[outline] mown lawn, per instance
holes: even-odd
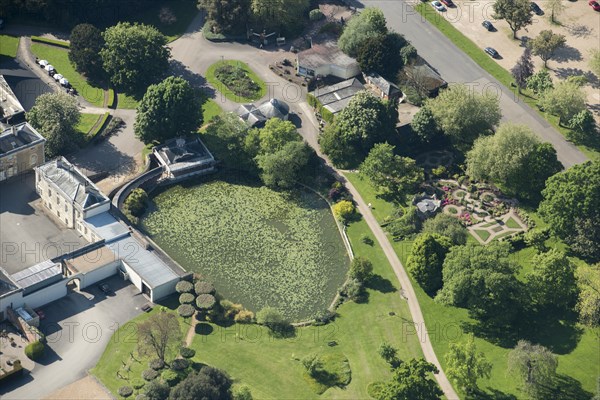
[[[514,80],[511,74],[496,62],[472,41],[457,29],[438,12],[432,8],[429,2],[416,4],[415,9],[434,26],[438,29],[459,48],[472,58],[474,62],[484,69],[505,86],[510,89]],[[531,108],[535,110],[561,133],[566,137],[569,129],[560,126],[558,117],[541,111],[536,104],[536,100],[528,90],[525,90],[523,95],[518,96],[520,100],[528,104]],[[588,158],[596,160],[600,159],[600,149],[596,149],[585,145],[576,145]]]
[[[372,203],[372,211],[377,220],[381,223],[385,220],[385,218],[393,215],[394,211],[394,205],[378,196],[375,189],[368,179],[362,177],[356,172],[345,172],[344,175],[361,194],[366,203]]]
[[[132,22],[138,22],[155,26],[157,29],[167,37],[170,43],[180,37],[185,32],[187,28],[199,11],[197,7],[197,2],[188,0],[176,0],[174,1],[165,1],[145,7],[132,19]],[[159,17],[159,13],[163,7],[169,8],[175,17],[175,21],[171,24],[162,23]]]
[[[377,244],[369,246],[361,242],[362,235],[372,235],[366,223],[361,221],[352,224],[347,230],[354,252],[372,260],[377,278],[369,291],[368,304],[347,303],[338,308],[339,316],[335,322],[325,326],[300,328],[294,338],[284,339],[272,339],[265,329],[256,326],[236,325],[225,329],[211,324],[212,331],[209,335],[196,335],[193,344],[201,361],[228,371],[234,379],[250,387],[254,398],[299,399],[318,398],[304,377],[304,369],[298,360],[315,351],[322,354],[341,353],[347,357],[352,371],[352,380],[345,389],[330,388],[320,398],[368,399],[367,387],[371,382],[384,380],[390,377],[389,367],[379,357],[377,351],[382,342],[386,341],[399,348],[399,358],[406,359],[422,356],[418,339],[413,333],[411,319],[406,302],[402,300],[397,291],[399,287],[395,276],[381,249]],[[338,344],[332,348],[328,346],[329,341],[334,341]]]
[[[600,365],[597,360],[600,349],[600,330],[589,329],[578,324],[572,329],[562,323],[556,323],[554,327],[549,327],[547,332],[540,333],[539,337],[543,344],[554,348],[559,360],[558,374],[562,376],[564,390],[573,389],[575,393],[581,393],[578,389],[578,385],[589,393],[595,393],[597,376],[600,376]],[[466,332],[463,325],[475,322],[468,315],[468,310],[440,304],[424,292],[416,281],[410,277],[420,304],[436,355],[445,369],[446,365],[444,355],[448,352],[451,342],[464,340]],[[479,350],[484,352],[489,361],[493,364],[491,379],[480,379],[479,386],[490,393],[499,392],[523,398],[523,393],[519,391],[516,379],[507,373],[507,355],[511,348],[498,345],[477,336],[475,340]],[[517,275],[521,280],[533,269],[532,258],[536,253],[533,248],[526,248],[512,254],[511,258],[523,266]],[[413,243],[410,239],[392,243],[395,251],[405,266]],[[365,200],[372,202],[373,192],[364,183],[356,186]],[[565,244],[552,237],[545,243],[552,248],[565,249]],[[527,210],[540,228],[546,226],[539,216],[531,211]],[[475,243],[475,239],[469,234],[469,242]],[[577,259],[572,260],[578,264],[584,262]],[[353,176],[348,177],[354,183]]]
[[[209,83],[229,100],[239,103],[251,102],[261,98],[266,94],[266,85],[263,80],[259,78],[253,70],[246,64],[240,61],[234,60],[224,60],[213,64],[206,70],[206,78]],[[239,67],[243,69],[248,77],[255,83],[258,85],[259,89],[252,97],[244,97],[237,94],[217,78],[215,74],[217,69],[224,64]]]
[[[68,50],[56,46],[52,46],[39,43],[31,43],[31,51],[40,59],[45,59],[56,68],[57,72],[63,75],[86,101],[97,107],[103,107],[105,95],[112,96],[112,94],[107,92],[107,88],[96,87],[91,85],[86,78],[77,72],[71,63],[68,57]]]
[[[6,35],[0,35],[0,62],[2,62],[4,57],[11,59],[16,57],[19,42],[19,38],[17,37]]]
[[[134,96],[119,92],[117,95],[118,100],[117,101],[117,108],[122,109],[136,109],[139,102]]]
[[[82,113],[81,116],[80,122],[77,124],[76,129],[79,132],[85,137],[87,136],[90,131],[99,119],[102,118],[102,115],[94,114],[88,114]]]
[[[223,113],[223,111],[217,102],[212,99],[206,99],[202,105],[203,125],[211,122],[213,118]]]

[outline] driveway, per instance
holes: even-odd
[[[85,289],[80,293],[75,292],[42,308],[46,316],[39,327],[47,336],[48,343],[45,358],[38,363],[31,373],[0,388],[0,398],[5,399],[39,399],[86,376],[89,369],[95,366],[116,329],[141,313],[140,307],[148,301],[135,287],[117,276],[113,276],[106,281],[115,292],[113,296],[106,296],[95,285]]]
[[[566,168],[586,161],[587,157],[563,136],[533,109],[515,97],[513,93],[480,67],[469,57],[459,49],[436,28],[429,24],[407,1],[364,0],[357,4],[367,7],[378,7],[383,11],[389,27],[405,36],[417,49],[420,55],[438,71],[444,79],[450,83],[465,83],[475,92],[491,91],[499,96],[501,109],[503,116],[502,121],[527,125],[543,140],[551,143],[557,151],[558,158]]]

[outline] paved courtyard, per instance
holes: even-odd
[[[65,228],[53,217],[46,213],[39,197],[35,191],[35,175],[31,173],[0,184],[0,263],[10,275],[35,264],[84,246],[88,242],[74,230]]]

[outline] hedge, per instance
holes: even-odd
[[[203,281],[197,281],[194,287],[196,295],[207,294],[214,294],[215,292],[215,288],[213,284],[209,282]]]
[[[189,304],[183,304],[178,307],[177,311],[180,316],[184,318],[188,318],[192,316],[195,312],[195,309],[193,305]]]
[[[129,386],[123,386],[118,389],[118,394],[123,397],[125,398],[130,397],[133,393],[133,388]]]
[[[148,364],[150,368],[157,371],[165,367],[165,364],[163,360],[157,358],[150,361],[149,360],[149,364]]]
[[[37,360],[44,354],[45,348],[44,344],[38,340],[29,344],[26,346],[24,351],[26,356],[32,360],[35,361]]]
[[[101,119],[99,124],[96,125],[96,129],[95,127],[88,135],[89,140],[92,140],[96,138],[105,128],[110,120],[111,116],[109,112],[105,112]]]
[[[180,379],[180,375],[176,372],[172,370],[165,370],[161,375],[161,377],[164,381],[166,383],[171,387],[175,386],[179,381]]]
[[[190,358],[194,357],[196,353],[195,350],[188,347],[181,347],[180,351],[180,355],[185,358]]]
[[[142,372],[142,378],[147,381],[151,381],[157,378],[159,374],[158,371],[157,371],[153,369],[147,369]]]
[[[34,42],[42,43],[44,44],[56,46],[68,49],[70,48],[70,43],[68,42],[57,40],[42,37],[38,36],[32,36],[31,39]]]
[[[214,296],[210,294],[202,294],[197,297],[196,301],[196,305],[198,309],[203,310],[208,310],[214,307],[216,300]]]
[[[193,291],[194,287],[192,283],[187,281],[181,281],[176,284],[176,291],[181,294],[184,293],[190,293]]]
[[[191,304],[194,302],[195,298],[195,297],[193,294],[189,293],[182,293],[179,297],[179,302],[181,305],[186,304]]]
[[[179,358],[181,359],[176,359],[172,361],[171,365],[171,369],[172,369],[176,371],[182,371],[189,367],[190,364],[188,360],[184,358]]]
[[[307,98],[307,102],[320,113],[323,119],[324,120],[329,123],[333,123],[334,117],[333,113],[332,113],[322,105],[318,99],[313,95],[312,96],[309,92],[306,97]]]

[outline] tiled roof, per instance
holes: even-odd
[[[27,122],[10,127],[6,127],[0,134],[0,157],[9,153],[29,146],[35,144],[45,142],[45,139],[31,126]]]

